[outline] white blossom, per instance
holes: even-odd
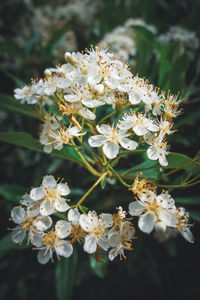
[[[34,201],[39,201],[40,203],[40,214],[46,216],[50,215],[57,211],[62,212],[64,212],[68,210],[69,206],[66,202],[66,199],[62,196],[67,196],[70,192],[70,190],[67,184],[61,183],[57,183],[53,176],[49,175],[48,175],[43,178],[43,179],[42,183],[40,187],[33,188],[30,193],[30,198]]]
[[[131,134],[127,133],[127,131],[119,129],[113,126],[105,125],[107,124],[103,124],[101,125],[96,127],[98,132],[101,134],[99,135],[91,136],[88,141],[91,147],[99,147],[103,146],[103,151],[106,156],[110,159],[112,159],[116,158],[119,152],[119,145],[124,148],[128,150],[135,150],[137,146],[136,142],[129,139],[128,138]]]

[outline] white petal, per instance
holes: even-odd
[[[22,243],[25,237],[25,231],[22,231],[21,227],[20,226],[16,226],[18,227],[15,227],[12,231],[11,237],[13,242],[18,243]]]
[[[115,257],[119,254],[119,252],[117,248],[114,248],[110,250],[108,256],[109,260],[112,261],[113,261]]]
[[[187,227],[182,231],[181,232],[182,236],[189,242],[192,243],[194,242],[193,238],[193,234],[192,233],[188,227]]]
[[[76,95],[65,95],[64,98],[65,100],[71,103],[76,102],[80,100],[80,97]]]
[[[105,228],[111,227],[113,223],[112,216],[111,214],[107,213],[102,213],[99,217],[99,218],[101,222],[101,226],[103,226]]]
[[[69,205],[67,203],[65,199],[59,198],[55,200],[54,206],[56,210],[60,212],[64,212],[68,210],[69,209]]]
[[[81,214],[79,221],[80,225],[85,231],[89,232],[91,229],[93,227],[91,222],[88,216],[83,214]]]
[[[103,250],[107,251],[109,249],[110,245],[109,241],[105,236],[101,236],[98,242],[98,244]]]
[[[85,108],[81,108],[80,110],[79,108],[79,114],[83,117],[89,120],[95,120],[96,116],[94,113],[89,110]]]
[[[53,189],[55,187],[57,183],[55,179],[52,175],[48,175],[44,177],[42,183],[42,184],[44,188],[48,188]]]
[[[43,199],[45,195],[45,190],[44,192],[43,188],[39,187],[35,188],[33,188],[30,193],[30,198],[35,201],[37,201]]]
[[[118,247],[120,245],[121,241],[120,233],[119,232],[116,232],[112,233],[109,237],[109,242],[111,247]]]
[[[45,145],[43,149],[45,153],[51,153],[53,150],[53,146],[51,145]]]
[[[40,212],[40,203],[38,202],[34,202],[29,206],[27,208],[27,215],[31,216],[32,217],[37,216]]]
[[[43,245],[43,241],[44,233],[36,234],[38,233],[32,232],[31,232],[30,236],[30,240],[33,245],[37,247],[42,247]]]
[[[56,252],[58,256],[70,257],[72,255],[73,251],[73,246],[67,241],[63,240],[58,242],[57,242],[54,247],[55,247]]]
[[[42,250],[40,250],[37,255],[37,256],[39,263],[44,264],[45,264],[52,258],[51,255],[52,255],[51,250],[46,251],[46,249]]]
[[[120,145],[124,148],[128,150],[135,150],[138,145],[137,142],[131,140],[127,138],[122,138],[120,141]]]
[[[22,223],[24,223],[25,219],[25,215],[26,213],[25,211],[22,207],[18,206],[16,207],[14,207],[11,212],[11,217],[13,222],[17,224]]]
[[[98,124],[96,127],[96,128],[99,133],[103,135],[104,134],[105,134],[111,133],[112,129],[111,126],[110,126],[106,124],[103,124],[99,126]]]
[[[88,140],[89,145],[92,147],[99,147],[103,145],[105,143],[106,139],[104,136],[100,135],[94,135],[96,136],[91,136]]]
[[[155,221],[156,221],[156,218],[154,214],[147,213],[143,215],[139,218],[138,225],[141,231],[142,231],[149,234],[153,229]]]
[[[164,222],[160,221],[159,221],[155,223],[154,227],[156,232],[161,232],[162,233],[166,231],[166,224]]]
[[[70,190],[67,184],[59,183],[57,186],[56,191],[57,189],[57,191],[60,195],[65,196],[69,194],[70,192]]]
[[[52,215],[50,214],[54,213],[55,209],[53,204],[51,204],[48,200],[44,200],[44,202],[43,200],[40,206],[40,211],[41,215],[45,216]]]
[[[147,155],[149,159],[153,160],[157,160],[159,157],[158,153],[153,146],[150,146],[147,150]]]
[[[105,104],[104,102],[93,99],[84,99],[82,100],[82,104],[83,104],[88,107],[91,108],[97,107],[101,106]]]
[[[42,215],[38,216],[34,221],[33,224],[38,230],[45,231],[47,229],[51,227],[52,223],[52,219],[50,217],[46,216],[40,216]]]
[[[63,238],[61,239],[68,237],[71,232],[71,224],[69,222],[62,220],[59,221],[58,220],[55,226],[56,235],[60,238]]]
[[[119,152],[119,145],[113,142],[106,142],[103,146],[103,151],[107,158],[112,159],[116,158]]]
[[[137,104],[141,102],[141,98],[140,94],[133,91],[132,90],[129,94],[129,101],[133,104]]]
[[[80,214],[77,208],[73,208],[75,209],[70,209],[68,213],[68,218],[69,222],[71,222],[73,224],[78,224],[79,222]]]
[[[90,254],[94,253],[96,251],[97,247],[97,242],[96,237],[91,235],[87,235],[85,239],[84,248],[83,246],[84,251]]]
[[[169,165],[168,164],[168,162],[165,156],[163,155],[162,154],[159,158],[159,161],[160,165],[165,166]]]
[[[159,216],[158,214],[159,220],[160,220],[166,224],[167,226],[174,227],[178,222],[174,215],[170,212],[165,209],[163,209],[159,211]]]
[[[139,203],[136,201],[132,202],[129,204],[129,214],[133,216],[137,216],[141,214],[142,214],[143,210],[144,212],[144,207]]]
[[[133,127],[133,129],[136,134],[136,135],[141,136],[146,134],[147,132],[148,134],[148,130],[144,127],[146,126],[139,125],[137,125]]]

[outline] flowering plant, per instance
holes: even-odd
[[[134,218],[138,217],[138,228],[149,235],[153,230],[161,238],[166,238],[171,234],[180,232],[187,242],[193,243],[194,239],[190,228],[189,215],[183,207],[177,207],[174,200],[167,190],[160,189],[169,187],[188,187],[198,183],[198,177],[191,174],[180,183],[176,185],[168,185],[162,182],[170,175],[189,166],[197,166],[199,159],[199,153],[192,159],[179,153],[170,153],[167,141],[168,136],[176,132],[173,128],[175,118],[180,115],[182,111],[179,107],[182,101],[181,97],[161,90],[155,87],[146,80],[130,72],[128,65],[120,61],[105,50],[98,47],[81,53],[65,53],[66,64],[45,70],[45,78],[33,81],[28,85],[20,89],[15,89],[15,98],[23,103],[27,103],[33,107],[31,113],[42,121],[39,133],[39,142],[30,137],[26,144],[22,141],[22,133],[4,135],[4,140],[28,147],[32,146],[37,150],[68,159],[80,165],[97,178],[88,190],[77,203],[71,205],[70,200],[65,198],[70,195],[70,189],[64,179],[56,179],[51,175],[44,176],[41,185],[33,188],[21,198],[20,204],[11,210],[11,219],[17,226],[11,229],[13,242],[21,244],[25,240],[38,250],[38,261],[42,264],[46,264],[49,260],[54,261],[54,252],[59,260],[60,256],[71,257],[75,243],[83,244],[83,250],[90,254],[94,254],[95,260],[102,262],[101,251],[108,253],[108,258],[112,261],[115,257],[125,258],[125,251],[134,249],[132,245],[137,236],[134,224]],[[125,204],[129,212],[119,206],[116,212],[108,213],[102,212],[98,215],[93,209],[83,206],[83,202],[92,191],[100,184],[102,189],[110,183],[112,188],[117,182],[134,194],[135,200]],[[141,155],[144,161],[138,165],[131,159],[133,155]],[[120,163],[123,159],[129,162],[129,167],[125,170],[120,169]],[[149,178],[148,169],[156,171],[157,177]],[[171,171],[167,172],[168,167]]]

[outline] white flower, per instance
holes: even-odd
[[[57,211],[62,212],[64,212],[68,210],[69,206],[66,202],[66,199],[63,198],[63,196],[67,196],[70,192],[68,185],[63,183],[57,183],[53,176],[49,175],[50,176],[46,175],[43,179],[42,183],[40,187],[33,188],[30,193],[30,198],[34,201],[40,201],[40,214],[45,216],[50,215]]]
[[[193,235],[189,228],[192,226],[189,224],[188,223],[189,217],[189,213],[185,211],[186,210],[182,207],[179,207],[178,209],[174,211],[174,215],[177,219],[178,221],[178,225],[177,223],[176,228],[188,242],[193,243],[194,241]]]
[[[124,251],[125,250],[132,250],[131,246],[132,244],[131,240],[133,239],[135,234],[135,230],[131,223],[129,221],[125,221],[120,225],[119,230],[116,230],[114,226],[109,232],[108,237],[109,243],[111,248],[112,248],[109,252],[108,256],[111,261],[118,255],[120,256],[120,259],[125,258]]]
[[[26,103],[30,104],[34,104],[38,102],[38,99],[33,95],[33,91],[31,86],[25,86],[22,88],[18,88],[14,90],[15,94],[16,95],[14,95],[17,100],[21,100],[22,103],[28,102]]]
[[[71,232],[70,237],[72,237],[72,241],[74,242],[75,241],[81,242],[82,241],[85,234],[85,232],[81,226],[79,222],[81,214],[79,212],[77,208],[73,208],[75,209],[70,209],[68,212],[68,221],[70,222],[72,229],[71,227]]]
[[[69,236],[71,231],[71,227],[70,223],[66,221],[61,220],[57,222],[55,226],[55,230],[50,231],[36,239],[34,240],[33,238],[33,243],[39,250],[37,257],[40,264],[46,264],[50,259],[53,260],[53,252],[54,254],[54,251],[59,259],[59,256],[69,257],[73,254],[73,249],[72,244],[67,241],[63,239]]]
[[[88,142],[91,147],[99,147],[103,146],[103,151],[106,156],[110,159],[112,159],[116,158],[119,152],[119,144],[124,148],[128,150],[135,150],[138,144],[134,141],[131,140],[126,137],[130,136],[131,135],[124,130],[118,129],[113,126],[105,125],[107,124],[103,124],[101,125],[96,127],[98,132],[100,133],[100,135],[96,135],[89,138]]]
[[[146,116],[139,112],[137,116],[136,113],[132,112],[131,114],[126,114],[120,122],[118,126],[119,128],[123,130],[127,130],[132,129],[138,136],[142,136],[146,134],[150,131],[151,132],[156,132],[160,129],[159,128],[156,124],[154,124],[152,120],[145,117]]]
[[[165,142],[163,142],[163,138],[162,135],[159,135],[159,136],[152,140],[152,144],[147,150],[147,155],[150,160],[159,160],[160,165],[165,166],[169,165],[168,164],[168,162],[166,158],[166,155],[170,154],[169,153],[167,150],[167,143]]]
[[[98,217],[95,211],[89,211],[87,215],[83,214],[80,217],[80,218],[79,222],[82,228],[86,231],[87,235],[85,236],[84,251],[91,254],[91,253],[95,253],[97,249],[97,245],[99,245],[102,249],[107,250],[109,246],[106,237],[106,229],[112,226],[112,215],[110,214],[102,214]]]
[[[88,109],[84,107],[81,103],[77,102],[72,103],[66,102],[65,101],[65,105],[59,104],[58,103],[59,108],[63,115],[70,116],[78,115],[89,120],[94,120],[96,117],[96,115]]]
[[[175,227],[177,223],[177,219],[173,216],[173,211],[175,207],[174,202],[170,195],[166,194],[162,194],[158,196],[152,191],[148,191],[140,196],[138,201],[131,202],[129,205],[129,211],[130,215],[135,216],[139,216],[138,226],[142,231],[146,233],[150,233],[154,228],[159,231],[165,231],[167,226]]]
[[[32,239],[34,235],[37,235],[46,230],[52,225],[52,220],[50,217],[46,216],[42,216],[40,215],[35,217],[34,215],[27,214],[26,210],[21,207],[22,206],[17,206],[12,209],[11,214],[12,221],[18,225],[13,229],[12,230],[12,235],[11,235],[13,242],[18,243],[22,243],[26,236],[26,233],[28,233],[28,242]]]
[[[69,144],[70,140],[74,137],[80,136],[85,134],[86,132],[83,133],[81,132],[81,128],[79,128],[76,126],[71,127],[70,125],[70,127],[66,129],[62,128],[59,128],[59,130],[53,131],[54,130],[49,130],[46,132],[42,132],[40,136],[40,143],[44,145],[44,152],[45,152],[49,153],[53,151],[53,149],[57,150],[61,150],[65,144]]]

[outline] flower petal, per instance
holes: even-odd
[[[106,141],[106,137],[105,137],[101,135],[94,135],[96,136],[91,136],[88,140],[89,145],[92,147],[99,147],[103,145]]]
[[[30,198],[35,201],[37,201],[43,199],[45,195],[45,192],[43,188],[41,187],[35,187],[37,188],[33,188],[30,193]]]
[[[120,141],[120,145],[124,148],[128,150],[134,150],[136,149],[138,145],[137,142],[131,140],[127,138],[122,138]]]
[[[77,208],[73,208],[75,209],[70,209],[68,212],[68,218],[69,222],[71,222],[73,224],[77,224],[79,223],[80,215],[80,214]]]
[[[22,228],[19,226],[15,227],[12,231],[11,238],[13,242],[18,243],[22,243],[25,237],[25,231],[22,231]]]
[[[146,213],[140,217],[138,223],[138,225],[141,231],[142,231],[149,234],[153,229],[155,221],[156,221],[156,218],[154,214],[148,213]]]
[[[53,212],[54,214],[55,209],[53,204],[51,204],[48,200],[44,200],[44,202],[43,200],[40,206],[40,214],[44,216],[47,216],[52,214]]]
[[[44,231],[49,228],[51,227],[52,223],[52,219],[48,216],[40,216],[42,215],[39,216],[34,220],[33,225],[39,230]]]
[[[159,211],[159,216],[158,214],[159,220],[160,220],[166,224],[167,226],[174,227],[178,222],[174,215],[172,213],[165,209],[163,209]]]
[[[56,191],[57,189],[57,191],[60,195],[65,196],[69,194],[70,192],[70,190],[67,184],[59,183],[57,186]]]
[[[48,252],[45,248],[44,250],[40,250],[37,255],[38,260],[40,264],[45,264],[52,258],[52,254],[51,250],[48,250]]]
[[[73,251],[73,246],[67,241],[63,240],[58,242],[57,242],[54,247],[55,247],[56,252],[58,256],[70,257],[72,255]]]
[[[13,222],[17,224],[24,223],[25,219],[25,215],[26,213],[24,209],[22,207],[18,206],[16,207],[14,207],[11,212],[11,217]]]
[[[93,227],[89,217],[87,215],[81,214],[79,221],[81,227],[87,232],[89,232],[91,229]]]
[[[53,189],[55,187],[57,183],[55,179],[52,175],[48,175],[44,177],[42,183],[42,184],[44,188],[48,188]]]
[[[136,201],[132,202],[129,204],[129,214],[132,216],[137,216],[141,214],[142,214],[143,210],[144,212],[144,207],[139,203]]]
[[[62,220],[59,221],[58,220],[55,226],[56,235],[60,238],[62,239],[68,237],[71,232],[71,224],[69,222]]]
[[[83,246],[84,251],[90,254],[94,253],[96,251],[97,247],[97,242],[96,237],[91,235],[87,235],[85,239],[84,248]]]
[[[60,212],[64,212],[68,210],[69,209],[69,205],[67,204],[65,199],[61,198],[57,198],[55,201],[54,206],[56,210]]]
[[[116,158],[119,152],[119,145],[113,142],[106,142],[103,146],[103,151],[107,158],[112,159]]]
[[[189,228],[187,227],[185,228],[181,231],[182,236],[189,242],[192,243],[194,242],[193,235]]]

